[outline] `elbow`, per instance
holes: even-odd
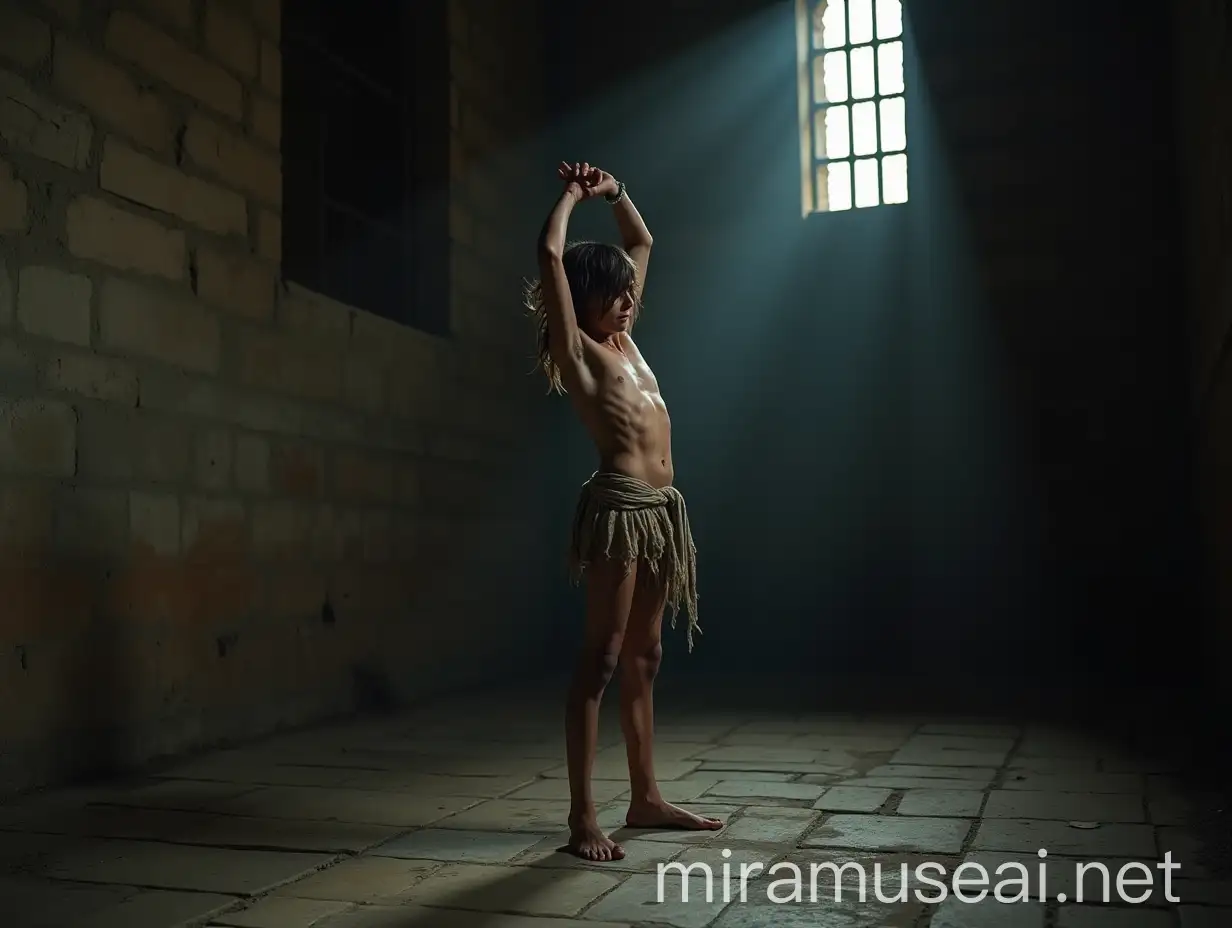
[[[560,261],[563,257],[563,250],[559,245],[541,240],[538,244],[537,249],[537,253],[541,265],[548,262]]]

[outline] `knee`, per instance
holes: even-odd
[[[620,655],[620,641],[615,642],[589,643],[584,647],[580,657],[578,671],[591,690],[600,691],[610,682],[618,667]]]
[[[629,656],[630,670],[645,679],[654,679],[657,675],[661,665],[663,653],[661,643],[656,641],[637,650]]]

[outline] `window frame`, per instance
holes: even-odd
[[[394,71],[401,81],[393,88],[369,76],[342,57],[330,45],[320,16],[327,0],[296,0],[282,4],[283,118],[283,170],[282,275],[288,281],[358,309],[434,334],[450,333],[448,201],[450,128],[447,0],[421,0],[400,6],[399,45],[403,52]],[[338,202],[327,193],[325,167],[326,124],[330,114],[330,82],[341,78],[388,97],[402,126],[401,184],[395,198],[400,202],[394,218],[369,215],[364,208]],[[349,215],[357,222],[399,239],[391,251],[401,257],[396,266],[388,268],[388,297],[357,302],[329,278],[329,257],[325,242],[325,215],[327,208]],[[362,17],[365,6],[358,4],[353,15]]]
[[[904,131],[911,89],[906,72],[907,32],[905,2],[900,2],[902,29],[897,35],[883,39],[877,38],[877,0],[868,0],[871,8],[871,39],[857,44],[851,43],[851,0],[844,0],[844,45],[814,48],[813,27],[815,19],[831,0],[796,0],[799,124],[801,155],[801,208],[803,217],[841,213],[857,213],[875,209],[907,206],[910,201],[910,186],[905,201],[892,203],[885,202],[884,158],[900,154],[910,166],[910,141],[905,137],[903,148],[888,152],[882,149],[881,103],[886,100],[902,98],[904,111]],[[828,158],[817,154],[817,121],[821,112],[839,106],[847,108],[848,155],[840,158]],[[845,53],[847,94],[845,100],[837,102],[816,100],[814,72],[826,55],[835,52]],[[819,208],[821,197],[818,181],[820,168],[833,163],[850,164],[851,206],[844,209]],[[901,43],[904,55],[902,90],[883,95],[880,84],[879,48],[892,43]],[[857,100],[852,94],[851,51],[864,48],[873,51],[874,94]],[[855,154],[854,106],[870,102],[874,106],[875,151],[870,154]],[[856,201],[855,165],[869,159],[876,161],[878,202],[869,206],[858,206]]]

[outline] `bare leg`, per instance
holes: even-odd
[[[624,850],[606,836],[599,827],[591,785],[591,777],[597,747],[600,703],[606,687],[617,667],[636,582],[636,570],[626,575],[621,564],[601,563],[587,569],[587,620],[584,644],[578,659],[568,697],[566,724],[566,743],[571,802],[569,817],[570,838],[567,850],[584,859],[602,861],[624,858]]]
[[[671,829],[712,830],[723,827],[719,820],[696,815],[666,802],[661,795],[654,772],[653,755],[653,684],[662,662],[661,629],[666,597],[665,587],[644,570],[636,587],[620,658],[621,677],[620,681],[621,719],[628,757],[631,791],[626,823],[630,827]]]

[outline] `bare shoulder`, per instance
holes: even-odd
[[[622,346],[630,356],[641,359],[641,353],[629,332],[622,332],[619,336]]]

